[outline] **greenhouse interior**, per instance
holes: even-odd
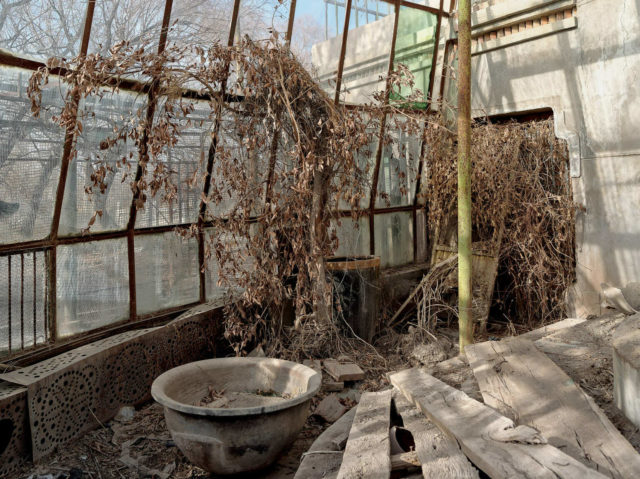
[[[0,477],[9,479],[400,478],[640,478],[640,114],[640,0],[76,0],[0,0]]]

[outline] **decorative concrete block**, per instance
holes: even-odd
[[[211,307],[186,313],[165,326],[125,332],[84,346],[25,368],[1,375],[0,380],[15,382],[22,395],[22,409],[27,426],[15,431],[19,441],[26,442],[27,457],[30,451],[35,462],[51,453],[59,446],[113,418],[122,406],[138,405],[151,399],[150,388],[154,379],[164,371],[180,364],[214,356],[218,321],[214,319],[215,314]],[[0,408],[3,403],[0,390]],[[3,440],[0,436],[0,452]]]
[[[0,381],[0,477],[7,477],[18,469],[31,458],[31,444],[29,432],[29,424],[27,410],[27,388],[20,386]]]

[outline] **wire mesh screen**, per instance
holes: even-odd
[[[208,104],[204,102],[198,102],[194,111],[183,124],[177,143],[167,151],[163,158],[163,166],[170,170],[174,189],[161,188],[153,195],[148,195],[144,208],[138,211],[136,221],[137,228],[162,226],[195,222],[198,218],[200,202],[202,195],[207,156],[211,139],[211,132],[212,122],[209,116],[211,112]]]
[[[0,257],[0,355],[5,355],[30,348],[46,342],[48,338],[46,301],[47,285],[46,252],[41,250],[19,253]]]
[[[0,31],[0,48],[6,49],[16,53],[23,54],[43,61],[52,56],[71,58],[79,52],[82,31],[87,1],[83,0],[23,0],[14,2],[4,1],[0,2],[0,15],[2,19],[2,27]]]
[[[92,97],[81,104],[82,115],[79,119],[83,125],[82,134],[78,137],[76,158],[70,164],[66,182],[59,229],[59,235],[79,234],[87,228],[91,219],[95,214],[95,223],[90,227],[93,232],[125,229],[129,220],[132,197],[130,183],[135,176],[138,154],[133,142],[119,143],[108,149],[102,151],[99,144],[112,134],[113,130],[137,115],[146,102],[146,96],[119,92],[114,94],[107,94],[102,98]],[[93,178],[99,177],[104,173],[103,184],[95,184]]]
[[[127,41],[134,47],[146,46],[148,51],[153,51],[157,49],[159,35],[161,31],[165,0],[148,0],[143,2],[138,0],[104,0],[96,3],[88,52],[105,54],[118,42]],[[69,0],[57,0],[63,2]]]
[[[61,106],[63,92],[53,76],[43,93],[43,111],[38,119],[31,114],[30,105],[26,92],[31,72],[13,68],[0,67],[0,225],[0,243],[11,243],[44,238],[50,233],[65,132],[51,121],[52,111],[46,109],[53,106]]]
[[[422,143],[417,134],[409,134],[400,129],[395,129],[390,133],[393,143],[383,146],[383,153],[381,157],[377,189],[376,208],[407,206],[413,204]],[[394,119],[388,118],[392,129]]]
[[[352,218],[346,217],[336,221],[332,222],[332,226],[335,230],[338,240],[338,246],[335,252],[335,256],[361,256],[370,254],[370,242],[369,217],[362,217],[355,221]]]
[[[184,239],[174,232],[169,232],[164,234],[135,236],[136,288],[137,314],[149,313],[197,301],[199,297],[198,243],[194,238]]]
[[[57,300],[56,304],[57,316],[58,337],[64,337],[97,328],[123,320],[129,316],[129,292],[127,250],[127,238],[123,238],[57,247],[57,271],[56,284]]]

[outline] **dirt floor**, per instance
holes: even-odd
[[[136,479],[146,477],[165,479],[210,478],[208,474],[189,463],[175,445],[167,431],[161,406],[149,404],[136,411],[134,417],[126,421],[113,420],[71,444],[45,463],[31,466],[15,477],[37,479],[112,479]],[[571,328],[546,335],[530,333],[529,337],[591,396],[634,447],[640,452],[640,430],[626,419],[613,403],[613,383],[612,356],[610,344],[612,331],[624,318],[620,315],[612,315],[584,322]],[[338,394],[345,406],[354,406],[361,392],[379,390],[388,386],[387,372],[421,364],[430,369],[435,376],[478,400],[482,400],[474,375],[464,360],[444,361],[456,355],[456,331],[446,329],[438,331],[438,341],[420,342],[411,334],[383,338],[378,349],[384,352],[384,369],[377,360],[369,363],[361,357],[359,362],[367,374],[365,381],[349,384]],[[247,477],[258,479],[293,478],[303,453],[307,451],[315,439],[328,425],[312,414],[297,440],[273,467],[259,474],[253,473]],[[323,391],[313,400],[312,411],[329,392]]]

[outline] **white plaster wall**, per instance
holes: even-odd
[[[622,287],[629,281],[640,281],[640,0],[578,0],[577,28],[473,56],[473,106],[477,114],[513,113],[547,107],[553,109],[557,136],[570,140],[571,152],[577,161],[572,167],[576,177],[573,181],[575,199],[587,209],[579,214],[577,228],[578,281],[569,298],[574,314],[583,315],[600,312],[599,283],[606,281]],[[517,0],[508,0],[517,8]]]

